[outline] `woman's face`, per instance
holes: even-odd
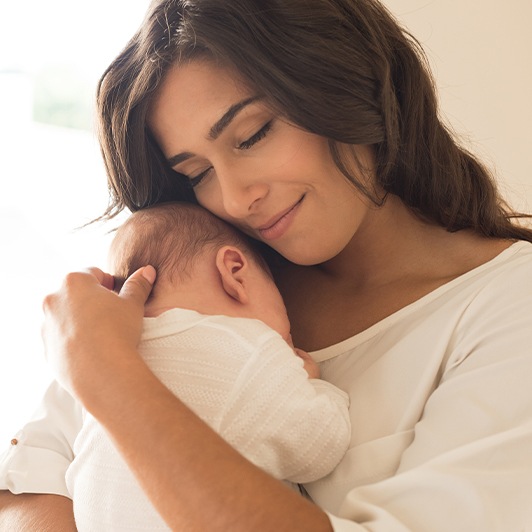
[[[162,83],[149,115],[149,126],[173,170],[189,177],[199,203],[213,213],[239,228],[249,235],[266,243],[292,262],[303,265],[318,264],[334,257],[350,242],[368,210],[367,201],[339,171],[332,160],[326,139],[298,128],[269,110],[265,102],[245,88],[231,71],[206,60],[195,60],[171,69]],[[369,147],[357,146],[357,158],[371,166],[372,153]]]

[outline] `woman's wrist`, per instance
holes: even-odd
[[[113,348],[110,353],[105,353],[97,363],[93,358],[88,365],[81,364],[71,372],[72,393],[92,415],[97,418],[103,417],[107,414],[112,412],[117,402],[127,400],[137,393],[145,380],[155,378],[141,357],[136,349],[122,346]]]

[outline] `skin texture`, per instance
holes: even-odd
[[[0,491],[0,529],[7,531],[44,532],[76,532],[72,508],[72,501],[68,498],[56,495],[40,495],[30,494],[14,495],[6,491]]]

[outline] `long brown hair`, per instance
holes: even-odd
[[[386,192],[396,195],[417,214],[452,231],[469,228],[485,236],[532,240],[532,230],[514,221],[515,217],[526,217],[512,212],[500,196],[492,176],[478,160],[458,143],[439,115],[435,87],[421,46],[377,0],[154,0],[141,28],[103,75],[98,88],[98,106],[101,146],[108,174],[111,201],[104,217],[112,217],[126,207],[134,211],[161,201],[179,200],[195,202],[194,194],[183,177],[170,169],[145,124],[150,105],[168,68],[177,62],[204,55],[236,69],[244,82],[265,98],[271,107],[296,125],[328,139],[331,153],[338,167],[358,188],[375,201],[380,201],[350,174],[339,147],[347,144],[372,144],[376,150],[376,181]]]

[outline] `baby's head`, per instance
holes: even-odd
[[[157,270],[157,279],[147,304],[158,308],[175,306],[194,309],[206,314],[222,314],[260,319],[276,330],[286,339],[289,334],[289,325],[284,304],[266,263],[251,240],[247,236],[201,207],[193,204],[172,202],[161,204],[140,210],[131,215],[117,231],[110,249],[109,258],[111,271],[115,277],[115,289],[120,289],[125,279],[140,267],[150,264]]]

